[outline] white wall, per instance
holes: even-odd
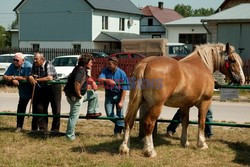
[[[127,14],[118,13],[108,12],[94,11],[94,12],[92,16],[92,40],[94,40],[102,31],[113,32],[130,33],[139,34],[140,32],[140,17],[138,16]],[[108,30],[102,30],[102,16],[108,16]],[[125,30],[123,31],[119,31],[119,18],[125,18]],[[133,20],[133,24],[132,26],[128,26],[128,22],[129,18],[132,18]]]
[[[201,25],[199,26],[177,26],[179,27],[175,26],[167,26],[166,29],[166,37],[169,43],[170,42],[179,42],[179,34],[197,34],[201,33],[206,34],[207,32],[203,26]]]
[[[40,48],[73,48],[73,45],[76,44],[81,44],[81,47],[82,49],[85,48],[93,49],[94,47],[94,46],[93,42],[87,42],[73,41],[69,42],[53,41],[54,42],[48,41],[20,41],[19,43],[19,47],[22,48],[32,48],[32,44],[39,44],[40,46]]]

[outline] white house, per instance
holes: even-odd
[[[140,20],[142,15],[139,9],[129,0],[53,0],[22,0],[14,9],[18,15],[19,21],[19,48],[71,48],[78,49],[82,48],[99,49],[111,49],[120,47],[120,40],[126,38],[140,38],[139,34],[140,32]]]
[[[169,42],[178,42],[187,44],[192,51],[193,46],[198,44],[202,44],[207,42],[207,32],[204,26],[201,21],[201,19],[207,18],[204,16],[202,17],[189,17],[166,23],[164,24],[166,29],[166,38],[167,38]]]

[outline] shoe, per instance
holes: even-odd
[[[205,134],[205,138],[210,139],[213,135],[214,134]]]
[[[16,133],[20,133],[22,129],[23,128],[19,127],[15,130]]]
[[[114,133],[114,137],[117,138],[122,138],[122,134],[120,133]]]
[[[165,137],[167,137],[171,138],[173,136],[173,132],[171,131],[167,131],[167,134],[166,132]]]
[[[89,113],[85,116],[88,118],[94,118],[98,117],[102,115],[101,113]]]

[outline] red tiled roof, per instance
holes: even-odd
[[[141,10],[145,17],[146,16],[152,16],[154,17],[162,24],[176,20],[183,18],[183,16],[182,16],[178,13],[172,9],[165,8],[161,9],[157,7],[151,6],[147,6],[141,9]]]

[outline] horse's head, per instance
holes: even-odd
[[[242,60],[238,54],[235,51],[234,47],[229,45],[229,43],[228,43],[223,47],[222,64],[220,70],[220,71],[228,77],[231,81],[231,82],[241,84],[241,85],[244,84],[245,80],[245,77],[242,68],[243,64]]]

